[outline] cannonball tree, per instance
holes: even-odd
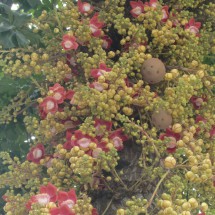
[[[9,78],[9,86],[13,87],[13,81],[21,82],[20,92],[6,105],[1,107],[0,118],[1,126],[24,122],[30,141],[25,142],[28,151],[18,156],[13,155],[16,145],[8,152],[0,152],[1,162],[9,168],[0,175],[0,188],[5,189],[3,210],[6,215],[39,215],[43,214],[60,215],[156,215],[211,215],[215,213],[215,105],[213,85],[215,81],[215,3],[207,0],[169,0],[131,1],[127,0],[81,1],[64,0],[52,1],[36,1],[25,1],[34,8],[28,11],[22,1],[18,1],[22,7],[19,11],[11,11],[7,4],[0,3],[0,42],[2,46],[0,51],[2,75]]]

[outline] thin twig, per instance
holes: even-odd
[[[151,197],[146,206],[146,210],[149,206],[150,208],[150,204],[151,205],[154,198],[157,193],[158,190],[160,186],[163,181],[167,176],[170,172],[170,170],[168,170],[162,177],[158,183]]]
[[[112,197],[112,198],[108,204],[106,208],[102,214],[103,215],[105,215],[107,211],[112,203],[114,197]]]

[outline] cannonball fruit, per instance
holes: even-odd
[[[158,83],[163,80],[166,73],[166,69],[164,63],[162,61],[157,58],[150,58],[152,59],[147,59],[143,64],[141,72],[143,76],[143,80],[149,83],[150,84],[154,84]]]
[[[165,129],[169,127],[172,123],[172,117],[167,111],[160,109],[159,110],[154,112],[152,115],[152,122],[157,129]]]

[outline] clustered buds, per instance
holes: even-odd
[[[0,122],[8,123],[23,113],[27,132],[34,137],[24,162],[16,157],[12,160],[8,153],[0,153],[0,157],[8,167],[8,171],[0,175],[0,188],[9,187],[3,199],[6,203],[4,210],[9,215],[13,214],[90,215],[98,215],[88,196],[98,198],[92,201],[95,206],[99,204],[101,194],[109,197],[109,192],[113,197],[103,213],[122,215],[142,214],[177,215],[205,214],[215,205],[213,197],[215,193],[214,152],[215,126],[213,90],[214,80],[214,65],[206,57],[213,59],[214,48],[213,27],[210,20],[214,20],[213,3],[200,0],[170,0],[166,6],[166,1],[153,0],[143,1],[139,0],[133,1],[120,0],[110,1],[101,1],[97,4],[93,1],[71,1],[61,0],[53,12],[43,11],[39,17],[26,24],[32,26],[32,31],[41,35],[41,45],[0,50],[0,63],[5,75],[10,75],[16,78],[28,78],[33,84],[26,93],[23,89],[12,101],[10,105],[0,108]],[[202,14],[206,17],[204,23],[198,22],[203,19]],[[142,193],[143,197],[130,196]],[[126,196],[122,203],[117,201]],[[103,210],[103,203],[98,210]]]

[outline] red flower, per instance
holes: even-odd
[[[147,41],[142,43],[138,43],[134,41],[135,42],[126,42],[124,46],[123,45],[123,50],[126,52],[128,52],[130,47],[136,49],[140,46],[142,45],[147,46]]]
[[[206,215],[206,213],[202,212],[197,215]]]
[[[47,186],[42,185],[40,188],[40,193],[43,194],[48,194],[50,197],[50,201],[52,202],[56,202],[57,200],[57,189],[53,184],[49,183],[48,184]]]
[[[127,140],[128,138],[127,136],[123,134],[122,129],[118,129],[114,131],[109,135],[109,140],[110,138],[113,142],[114,147],[118,150],[116,151],[119,151],[123,149],[124,148],[123,143],[123,142]]]
[[[142,3],[144,2],[139,1],[137,2],[134,1],[130,1],[130,5],[132,8],[132,10],[130,12],[132,16],[136,18],[137,17],[144,12],[144,7],[147,5]]]
[[[98,209],[94,208],[92,210],[92,215],[99,215],[97,210]]]
[[[83,134],[80,130],[76,130],[75,132],[75,136],[76,140],[74,141],[74,145],[81,147],[84,151],[85,150],[89,149],[90,143],[95,142],[93,143],[97,143],[97,140],[94,138],[86,134]]]
[[[79,1],[77,3],[79,12],[85,15],[89,14],[93,11],[94,7],[88,3],[87,2],[83,2],[82,4],[81,0],[77,0]]]
[[[101,62],[98,69],[92,69],[91,72],[91,76],[95,78],[96,79],[101,76],[105,74],[106,72],[110,72],[111,70],[111,68],[107,68],[106,64],[102,63]]]
[[[197,115],[196,118],[195,123],[203,122],[205,124],[207,121],[205,118],[200,115]],[[200,131],[201,130],[199,126],[196,130],[196,134],[198,134]]]
[[[39,115],[41,119],[45,119],[47,115],[48,114],[44,112],[43,109],[44,108],[39,107]]]
[[[209,133],[210,133],[210,137],[213,139],[215,139],[215,125],[213,126],[212,127]]]
[[[201,106],[203,102],[207,101],[206,97],[204,97],[192,96],[190,99],[190,101],[193,105],[195,109],[200,109]]]
[[[52,96],[57,102],[59,104],[63,103],[65,98],[66,92],[64,88],[64,86],[63,88],[60,84],[56,83],[53,87],[49,87],[49,90],[53,92],[53,95]]]
[[[65,142],[63,146],[64,148],[65,149],[70,150],[73,146],[71,144],[71,138],[74,133],[74,131],[70,129],[71,130],[67,130],[66,133],[66,141],[67,139],[66,144]]]
[[[87,151],[89,150],[90,143],[94,142],[95,143],[99,142],[97,140],[97,139],[90,136],[86,134],[83,134],[80,130],[76,130],[74,133],[74,139],[71,140],[66,142],[64,145],[64,148],[68,150],[72,149],[74,146],[78,146],[84,150]]]
[[[68,192],[60,191],[58,193],[58,205],[60,206],[64,206],[64,205],[68,206],[69,209],[72,209],[75,204],[76,204],[77,198],[76,194],[74,189],[72,189]]]
[[[161,20],[162,22],[166,22],[169,17],[169,12],[168,11],[169,7],[167,6],[163,6],[162,9],[162,13],[163,15]]]
[[[75,93],[76,92],[72,90],[68,90],[66,93],[66,94],[65,98],[71,100],[72,100],[73,97]]]
[[[31,161],[38,164],[43,157],[44,159],[45,150],[43,145],[41,144],[39,144],[34,147],[32,147],[30,151],[27,155],[27,160],[30,161]]]
[[[105,130],[110,131],[111,131],[112,126],[112,122],[111,121],[107,121],[100,119],[96,118],[95,121],[94,127],[95,125],[96,130],[95,132],[97,136],[101,136],[105,133],[104,132],[101,128],[101,126],[105,127]]]
[[[180,26],[181,25],[180,22],[179,22],[177,17],[175,13],[171,12],[171,15],[173,27]]]
[[[101,92],[105,89],[104,88],[102,84],[98,82],[94,82],[90,84],[89,87],[92,88],[93,88]]]
[[[156,8],[158,4],[157,0],[150,0],[149,2],[149,6]]]
[[[50,214],[53,215],[75,215],[75,213],[71,212],[70,208],[66,205],[62,205],[62,206],[54,208],[51,208],[50,210]]]
[[[162,22],[166,22],[169,17],[169,12],[168,11],[169,7],[166,5],[162,7],[162,15],[163,15],[161,20]],[[150,0],[149,2],[149,6],[155,8],[157,8],[158,4],[159,4],[157,0]]]
[[[9,196],[3,195],[2,198],[5,202],[10,202],[9,198],[7,197]]]
[[[43,206],[47,205],[50,202],[56,202],[57,200],[57,188],[53,185],[50,183],[49,182],[47,186],[41,186],[40,189],[40,193],[31,197],[31,199],[27,202],[26,207],[28,210],[32,210],[31,209],[32,204],[37,203]]]
[[[71,56],[73,55],[67,54],[66,53],[67,64],[73,66],[74,68],[77,64],[77,63],[74,57]]]
[[[112,43],[112,39],[106,35],[102,37],[103,42],[102,47],[102,48],[107,49],[109,49]]]
[[[76,43],[76,38],[73,36],[71,36],[67,34],[63,36],[63,40],[62,40],[61,44],[64,50],[74,50],[72,49],[76,50],[78,47],[79,46],[77,42]]]
[[[97,144],[97,148],[94,149],[89,151],[87,154],[91,155],[92,157],[97,158],[101,152],[108,152],[109,150],[106,145],[107,145],[107,143],[103,141],[101,141],[101,142]]]
[[[39,105],[40,111],[43,111],[41,112],[47,114],[50,113],[56,113],[58,109],[58,104],[57,102],[53,97],[49,96],[45,98]]]
[[[160,135],[159,139],[164,140],[166,136],[167,137],[171,140],[167,143],[167,152],[170,153],[174,153],[176,150],[176,141],[178,141],[181,137],[182,136],[178,133],[174,133],[171,129],[167,128],[166,131],[166,133]]]
[[[90,29],[91,31],[93,36],[97,37],[101,36],[101,30],[104,26],[105,25],[104,22],[98,20],[99,13],[95,13],[94,16],[90,19],[90,23],[89,27],[90,25]]]
[[[201,26],[201,22],[195,22],[195,19],[193,18],[192,17],[186,25],[185,24],[185,29],[187,29],[191,32],[194,33],[198,38],[200,36],[199,31],[199,30]]]
[[[208,122],[207,121],[205,118],[200,115],[197,115],[196,118],[195,123],[199,123],[201,121],[204,123]]]

